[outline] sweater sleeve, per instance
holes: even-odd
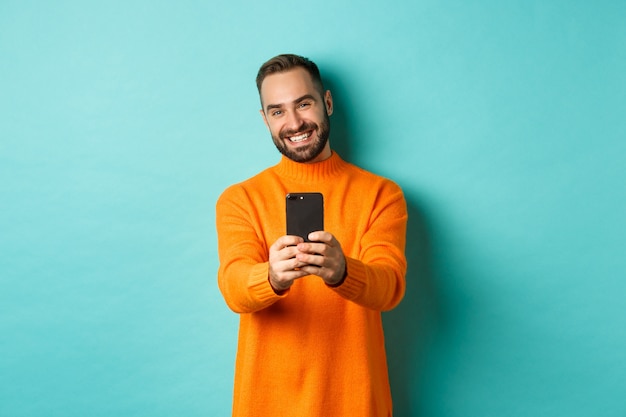
[[[220,264],[218,272],[218,284],[221,292],[229,308],[238,313],[250,313],[266,308],[287,295],[288,291],[280,295],[275,293],[268,281],[269,264],[268,259],[268,248],[260,237],[259,222],[255,222],[256,214],[250,201],[243,190],[235,186],[227,189],[219,198],[216,207],[216,226],[218,238],[218,249]]]
[[[389,310],[398,305],[404,295],[406,286],[405,277],[407,265],[405,255],[406,233],[406,226],[408,217],[406,203],[401,189],[393,182],[387,181],[378,193],[369,221],[369,226],[360,240],[360,251],[357,257],[346,257],[346,266],[347,274],[344,282],[339,286],[331,288],[340,295],[360,305],[374,310],[383,311]]]

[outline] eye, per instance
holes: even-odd
[[[301,104],[300,102],[299,108],[304,109],[302,108],[307,108],[311,106],[311,103],[309,102],[302,102]]]
[[[273,117],[277,117],[283,114],[283,111],[281,110],[275,110],[271,112],[271,116]]]

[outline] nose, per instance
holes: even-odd
[[[287,114],[286,127],[287,128],[294,131],[298,131],[301,126],[302,126],[304,122],[300,115],[296,112],[288,112]]]

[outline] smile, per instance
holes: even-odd
[[[289,141],[293,142],[291,143],[296,143],[301,142],[309,138],[312,134],[312,132],[307,132],[299,135],[295,136],[288,137]]]

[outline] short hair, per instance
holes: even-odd
[[[270,59],[261,66],[257,74],[256,81],[257,88],[260,96],[261,90],[261,86],[265,78],[270,74],[285,72],[295,68],[301,67],[307,71],[311,77],[313,82],[319,90],[320,94],[323,96],[324,92],[324,88],[319,70],[316,64],[307,58],[298,55],[290,54],[281,54]]]

